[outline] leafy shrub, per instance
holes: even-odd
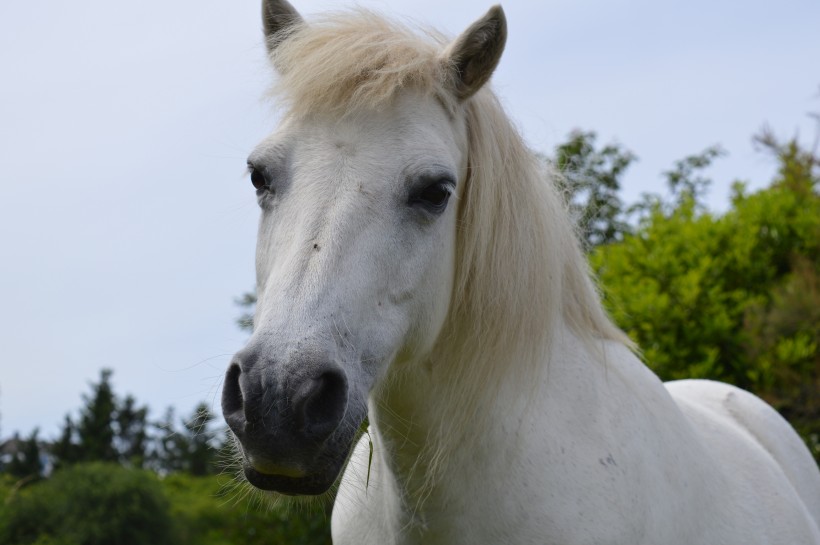
[[[169,504],[155,475],[146,471],[124,468],[115,464],[90,463],[75,466],[57,472],[49,479],[9,494],[0,514],[0,543],[7,545],[148,545],[161,545],[174,543],[172,522],[169,513]]]
[[[321,510],[291,509],[271,504],[261,493],[251,491],[235,483],[228,477],[199,477],[178,473],[169,476],[163,480],[163,486],[171,502],[171,514],[177,525],[177,543],[196,545],[312,545],[330,545],[329,514]]]

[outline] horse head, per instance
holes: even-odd
[[[468,180],[468,135],[463,106],[488,80],[503,50],[507,30],[501,7],[493,8],[452,43],[420,50],[417,41],[385,54],[377,40],[362,44],[354,26],[328,34],[311,29],[287,1],[265,0],[262,16],[271,60],[279,72],[287,111],[279,128],[249,155],[248,168],[261,210],[256,261],[258,299],[251,339],[229,364],[222,396],[223,415],[241,447],[244,475],[256,487],[292,495],[321,494],[336,481],[367,413],[367,397],[395,368],[421,362],[438,339],[449,310],[454,281],[459,201]]]

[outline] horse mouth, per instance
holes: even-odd
[[[298,464],[274,463],[265,456],[253,455],[240,442],[242,457],[242,468],[245,479],[254,487],[266,491],[292,496],[316,496],[327,492],[338,480],[352,451],[352,444],[349,438],[345,437],[315,452]],[[352,439],[359,438],[357,433]]]
[[[249,463],[243,466],[244,476],[251,485],[262,490],[271,491],[290,496],[319,495],[327,491],[337,479],[340,467],[335,471],[329,471],[297,477],[262,473],[253,468]]]

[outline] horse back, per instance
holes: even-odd
[[[683,412],[692,422],[696,431],[704,441],[704,447],[716,457],[716,463],[725,465],[725,473],[741,488],[758,495],[761,502],[772,504],[770,512],[787,509],[790,515],[806,519],[807,532],[814,537],[814,543],[820,543],[820,471],[803,441],[785,419],[761,399],[732,385],[708,380],[681,380],[665,383],[666,387]]]

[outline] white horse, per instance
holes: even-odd
[[[561,199],[486,85],[503,51],[507,28],[501,7],[495,7],[450,44],[360,11],[306,24],[286,0],[264,0],[263,19],[271,59],[280,76],[276,90],[287,108],[281,125],[247,160],[262,212],[257,251],[257,306],[253,336],[227,369],[222,410],[239,443],[245,476],[254,487],[291,495],[319,495],[340,480],[332,520],[336,544],[739,544],[820,544],[820,473],[803,443],[787,423],[761,400],[732,386],[708,381],[661,382],[633,353],[630,342],[605,315]],[[371,426],[365,436],[359,428],[367,415]]]

